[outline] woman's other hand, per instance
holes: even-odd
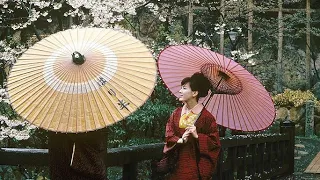
[[[193,134],[191,135],[195,138],[198,138],[197,129],[196,131],[196,126],[192,125],[193,126],[189,126],[186,128],[186,132],[184,133],[188,132],[188,134]]]

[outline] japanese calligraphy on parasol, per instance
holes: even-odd
[[[139,108],[148,98],[151,94],[155,85],[157,72],[156,68],[156,64],[152,55],[145,45],[132,36],[116,30],[99,28],[84,28],[63,31],[52,35],[38,42],[30,48],[20,57],[10,73],[8,81],[8,90],[12,106],[20,115],[33,124],[39,127],[52,131],[73,133],[90,131],[103,128],[116,122],[121,120]]]
[[[271,125],[275,117],[275,108],[271,97],[264,87],[255,77],[239,64],[232,60],[224,56],[207,49],[190,45],[179,45],[175,46],[169,46],[161,52],[158,58],[158,67],[161,77],[168,88],[176,97],[179,97],[180,84],[183,78],[189,77],[196,72],[202,72],[211,82],[214,92],[208,93],[208,96],[199,100],[206,104],[206,108],[215,116],[218,124],[234,130],[249,131],[257,131],[265,129]],[[213,96],[209,97],[211,93]]]

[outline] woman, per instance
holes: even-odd
[[[184,106],[178,108],[173,112],[166,125],[166,144],[164,148],[164,154],[177,148],[179,156],[177,161],[176,166],[169,179],[178,180],[194,180],[199,179],[204,180],[211,179],[217,165],[217,161],[220,149],[220,145],[219,134],[215,120],[211,113],[206,110],[203,105],[198,103],[199,98],[207,96],[209,89],[211,85],[208,79],[201,73],[196,73],[189,77],[183,79],[181,83],[180,96],[179,101],[183,102]]]

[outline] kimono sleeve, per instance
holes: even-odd
[[[166,143],[168,146],[172,146],[173,145],[178,141],[180,137],[179,138],[175,132],[175,126],[174,119],[177,114],[177,110],[175,110],[171,115],[166,125],[166,130],[165,135]]]
[[[211,122],[210,125],[207,130],[206,133],[198,133],[198,143],[200,154],[208,157],[209,156],[214,166],[216,165],[218,158],[220,150],[221,145],[220,144],[219,132],[217,126],[215,119],[212,117],[209,122]]]

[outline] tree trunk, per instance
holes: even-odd
[[[282,82],[282,77],[283,79],[282,73],[283,69],[282,68],[282,64],[283,46],[283,31],[284,27],[282,9],[283,2],[282,0],[278,0],[279,11],[278,14],[278,31],[279,29],[278,36],[278,52],[277,69],[277,92],[279,93],[283,91]]]
[[[38,31],[37,30],[35,25],[33,23],[32,27],[36,36],[39,42],[41,39],[42,39]]]
[[[225,12],[225,0],[221,0],[220,3],[220,10],[221,14],[220,23],[220,34],[221,32],[220,37],[220,54],[224,54],[224,27],[222,25],[224,21],[223,18],[224,20]]]
[[[307,20],[306,25],[306,83],[307,89],[310,89],[311,87],[310,79],[311,75],[311,66],[310,49],[310,20],[311,16],[310,7],[310,0],[306,0],[306,16]]]
[[[73,24],[73,17],[71,16],[69,16],[69,28],[71,28]]]
[[[253,0],[248,0],[248,50],[249,52],[253,50],[253,38],[252,34],[253,22]]]
[[[192,1],[194,0],[189,0],[188,13],[188,37],[190,37],[193,32],[193,3]]]

